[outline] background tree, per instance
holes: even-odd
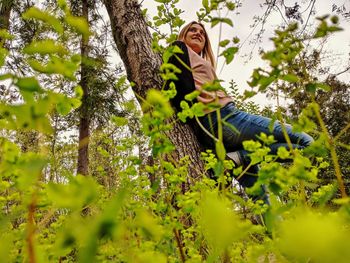
[[[9,27],[9,23],[11,11],[14,4],[14,0],[5,0],[1,2],[0,7],[0,29],[6,29],[6,31]],[[1,38],[0,40],[1,42]]]
[[[26,2],[11,0],[12,1],[6,0],[1,3],[1,9],[0,28],[6,29],[12,34],[18,36],[17,38],[7,40],[4,46],[10,51],[5,62],[6,68],[10,69],[13,73],[24,75],[31,71],[25,62],[22,54],[20,54],[19,49],[30,42],[33,38],[34,33],[36,29],[36,25],[34,24],[30,25],[24,21],[19,20],[19,18],[23,12],[33,5],[33,1],[24,1]],[[18,130],[14,135],[15,139],[21,146],[22,151],[25,152],[32,150],[38,150],[39,140],[37,132],[33,131]],[[9,102],[15,102],[21,99],[21,96],[16,89],[11,88],[6,84],[0,85],[2,92],[1,100]]]
[[[88,173],[89,158],[88,155],[89,143],[91,115],[90,110],[88,105],[88,101],[90,97],[90,91],[88,85],[88,78],[89,70],[86,61],[89,51],[89,39],[82,37],[80,45],[80,49],[82,60],[80,72],[80,84],[82,88],[83,92],[82,103],[80,107],[79,133],[78,159],[77,168],[77,172],[83,175],[87,175]],[[81,1],[82,9],[82,17],[89,25],[89,5],[87,0]]]
[[[77,35],[77,31],[70,28],[66,28],[65,35],[60,40],[70,43],[69,47],[74,52],[79,51],[82,57],[82,61],[80,70],[74,77],[80,81],[81,86],[85,91],[83,94],[83,104],[79,111],[74,111],[63,117],[54,112],[52,114],[52,119],[55,126],[55,132],[49,139],[53,156],[60,157],[59,159],[52,158],[52,168],[49,172],[59,171],[61,168],[69,170],[74,166],[78,173],[88,174],[88,158],[90,154],[88,147],[89,136],[93,134],[96,129],[100,129],[108,124],[112,115],[126,115],[121,106],[125,101],[125,88],[120,85],[116,85],[117,79],[123,75],[118,65],[111,65],[109,52],[111,54],[111,44],[109,35],[110,29],[102,14],[99,11],[102,5],[100,1],[87,1],[83,6],[83,2],[79,1],[70,1],[65,7],[72,17],[76,17],[88,24],[93,34],[89,36],[90,42]],[[72,79],[68,79],[53,75],[47,76],[43,75],[41,80],[48,86],[66,94],[73,94],[73,88]],[[53,14],[62,16],[62,12],[56,1],[48,1],[43,2],[43,6]],[[71,153],[70,147],[61,147],[61,143],[73,147],[73,143],[80,143],[73,134],[86,138],[81,141],[83,147],[79,149],[75,155]],[[68,149],[66,158],[61,150]],[[44,33],[36,33],[37,37],[42,38]],[[49,34],[50,29],[42,29]],[[83,7],[85,14],[88,18],[82,15]],[[72,158],[79,161],[73,163]],[[57,177],[52,174],[48,177]],[[77,132],[77,126],[81,128]]]

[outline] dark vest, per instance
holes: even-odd
[[[176,87],[177,93],[175,97],[171,101],[172,106],[176,108],[177,111],[182,111],[179,103],[183,100],[186,95],[196,90],[195,85],[194,79],[192,73],[189,69],[191,69],[190,59],[189,56],[188,49],[185,43],[181,41],[176,41],[171,45],[177,45],[183,52],[183,54],[176,54],[182,62],[186,64],[188,68],[186,68],[174,55],[169,59],[169,63],[174,65],[181,70],[182,73],[176,74],[178,80],[172,80]],[[203,141],[210,141],[210,139],[208,140],[208,135],[202,131],[195,119],[187,119],[187,124],[189,124],[192,128],[195,133],[197,138],[201,144],[202,150],[209,146],[212,148],[212,145],[207,145]],[[166,86],[168,88],[168,82]],[[203,139],[206,138],[206,140]]]
[[[188,68],[191,68],[190,60],[187,47],[185,43],[181,41],[175,41],[172,45],[178,46],[183,52],[183,54],[176,54],[179,58],[182,61],[189,67],[187,68],[181,63],[179,61],[174,55],[169,59],[169,63],[174,65],[181,70],[181,73],[177,74],[178,80],[173,80],[177,91],[177,95],[171,101],[172,105],[179,111],[181,111],[180,104],[181,101],[184,100],[184,96],[192,92],[196,89],[192,73]]]

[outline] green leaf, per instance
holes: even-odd
[[[259,89],[259,91],[263,91],[266,90],[267,87],[276,80],[276,77],[274,76],[270,76],[264,77],[266,76],[261,76],[260,80],[258,82],[260,86]]]
[[[306,87],[306,91],[311,93],[315,93],[316,89],[316,84],[314,83],[308,83],[307,85],[306,83],[305,89]]]
[[[14,37],[14,36],[10,34],[7,30],[3,29],[0,29],[0,39],[4,40],[5,39],[13,39]]]
[[[84,246],[80,247],[78,254],[78,258],[77,262],[82,263],[92,262],[96,262],[97,251],[99,247],[99,243],[97,241],[103,238],[107,240],[113,238],[115,234],[116,229],[121,226],[121,219],[120,214],[127,197],[128,193],[127,189],[118,189],[117,193],[103,208],[103,212],[98,214],[98,217],[94,219],[91,229],[86,236],[86,241]],[[77,233],[86,232],[87,226],[79,224],[78,229]],[[153,259],[153,257],[149,257]]]
[[[210,11],[209,4],[208,0],[202,0],[202,5],[208,13],[209,9]]]
[[[250,152],[254,152],[260,149],[262,146],[260,142],[252,140],[248,140],[243,142],[243,148],[248,151]]]
[[[9,53],[9,51],[7,49],[3,48],[0,46],[0,67],[2,67],[4,65],[5,61],[6,58]],[[1,46],[1,42],[0,44]]]
[[[81,86],[79,85],[78,85],[74,88],[75,96],[77,99],[81,99],[83,95],[83,90]]]
[[[78,175],[73,177],[71,177],[69,183],[62,184],[50,183],[47,186],[47,192],[49,200],[52,202],[54,207],[59,208],[63,208],[75,210],[79,210],[97,200],[98,196],[98,185],[95,180],[91,177]],[[74,200],[74,202],[71,201]]]
[[[45,65],[43,64],[37,60],[33,59],[28,60],[28,62],[32,68],[36,71],[43,73],[50,74],[60,74],[67,78],[71,80],[75,80],[75,73],[79,67],[79,62],[76,57],[72,57],[71,60],[67,60],[63,58],[58,57],[54,55],[52,55],[50,61]]]
[[[334,32],[343,31],[344,29],[340,27],[336,26],[331,26],[327,28],[328,32]]]
[[[251,91],[245,90],[243,95],[244,99],[245,100],[254,96],[258,93],[254,91]]]
[[[62,115],[64,116],[68,114],[72,108],[69,102],[69,98],[66,97],[62,95],[63,96],[56,96],[57,100],[56,107],[57,112]],[[62,94],[57,94],[60,95]]]
[[[170,63],[163,63],[160,67],[161,76],[163,79],[164,80],[178,80],[177,74],[181,73],[181,70],[174,65]]]
[[[180,102],[180,107],[185,110],[190,108],[188,103],[187,102],[183,100],[183,101]]]
[[[226,7],[231,11],[232,11],[236,8],[236,4],[232,2],[226,2]]]
[[[227,40],[223,40],[219,42],[219,46],[222,47],[223,47],[227,46],[230,42],[230,40],[226,39]]]
[[[322,21],[326,20],[329,16],[329,14],[325,14],[327,15],[324,15],[320,17],[316,17],[316,19]]]
[[[52,27],[57,33],[62,34],[64,30],[63,27],[58,19],[51,15],[47,12],[42,11],[39,9],[35,7],[32,7],[27,10],[27,11],[23,13],[22,17],[25,19],[35,19],[40,20],[46,23]]]
[[[211,19],[211,25],[212,29],[214,27],[221,22],[221,23],[225,23],[231,26],[232,27],[233,27],[233,23],[231,19],[227,18],[215,17]]]
[[[38,82],[36,78],[32,77],[26,77],[24,78],[19,78],[15,80],[15,84],[21,91],[38,92],[43,92],[43,91]]]
[[[128,124],[128,119],[124,117],[114,116],[112,116],[111,120],[116,126],[120,127],[124,126]]]
[[[285,159],[290,158],[290,152],[288,151],[287,150],[285,147],[279,147],[277,152],[277,156],[281,159],[283,160]]]
[[[325,91],[330,91],[331,89],[332,88],[328,85],[324,83],[319,83],[315,82],[317,83],[310,83],[306,84],[305,88],[307,89],[305,90],[311,93],[315,93],[317,88],[319,88]]]
[[[331,21],[333,24],[337,24],[339,21],[339,20],[338,16],[333,16],[331,17]]]
[[[343,29],[337,26],[328,26],[327,22],[324,20],[322,20],[318,27],[314,36],[314,38],[318,38],[326,36],[329,33],[340,31],[344,30]]]
[[[87,40],[92,33],[91,33],[89,29],[89,25],[86,19],[82,17],[78,17],[70,15],[67,15],[65,18],[66,22],[78,33],[82,35],[85,40]]]
[[[227,18],[223,18],[222,21],[223,22],[231,26],[232,27],[233,27],[233,23],[231,19]]]
[[[194,115],[198,117],[202,117],[205,116],[206,113],[205,112],[206,105],[205,105],[202,103],[198,102],[193,105],[191,109]]]
[[[186,95],[185,98],[187,101],[191,101],[195,99],[199,96],[201,92],[197,90],[194,91]]]
[[[167,97],[165,98],[171,99],[175,97],[177,93],[176,87],[174,83],[174,82],[171,81],[168,86],[168,89],[166,90],[162,90],[162,93]]]
[[[345,258],[350,258],[350,250],[347,248],[350,241],[350,232],[348,228],[348,222],[343,213],[337,212],[316,211],[299,208],[288,212],[294,215],[288,220],[279,221],[279,235],[280,239],[277,245],[283,254],[289,257],[290,261],[295,262],[346,262]]]
[[[269,131],[272,133],[274,129],[276,120],[277,120],[277,118],[274,114],[271,118],[271,120],[268,127]]]
[[[283,75],[279,77],[282,80],[289,81],[287,82],[294,83],[299,82],[300,80],[296,75],[292,74],[286,74],[288,75]]]
[[[168,62],[170,58],[171,57],[175,54],[182,54],[184,53],[181,48],[175,45],[171,45],[173,46],[169,46],[164,52],[162,58],[164,63],[168,63]]]
[[[198,223],[203,231],[204,238],[208,242],[208,246],[213,249],[208,250],[210,251],[209,257],[215,259],[219,258],[222,253],[236,242],[241,243],[245,236],[250,232],[251,224],[246,221],[239,219],[239,218],[232,208],[232,201],[225,197],[225,195],[222,196],[218,195],[217,191],[207,191],[202,194],[202,197],[199,203],[200,215],[201,215],[198,219]],[[220,262],[215,260],[207,260],[211,262]]]
[[[0,76],[0,81],[14,78],[14,75],[13,75],[9,73],[1,75]]]
[[[320,187],[317,191],[317,192],[312,193],[311,200],[316,203],[317,203],[322,206],[323,205],[327,203],[328,201],[332,199],[337,190],[337,186],[334,184],[327,184],[329,185],[324,185]]]
[[[170,104],[168,99],[158,90],[154,89],[150,89],[147,93],[146,101],[142,106],[143,111],[146,112],[151,109],[157,112],[165,118],[170,117],[171,117],[174,112]]]
[[[67,4],[66,0],[57,0],[57,3],[60,8],[66,12],[70,11],[69,10],[69,8]]]
[[[240,41],[241,40],[237,37],[234,37],[232,41],[233,41],[234,44],[238,44]]]
[[[50,39],[46,39],[48,40],[37,41],[33,42],[26,46],[23,50],[24,53],[29,54],[35,54],[37,53],[43,55],[55,53],[57,53],[61,55],[65,55],[69,53],[67,49],[62,45],[57,43],[54,40]]]
[[[234,56],[238,51],[239,50],[238,47],[232,47],[228,48],[221,53],[220,56],[224,56],[226,60],[226,64],[230,64],[232,61],[234,57]]]
[[[17,186],[22,190],[26,190],[30,187],[34,185],[39,179],[43,169],[47,163],[47,159],[43,156],[36,154],[32,152],[28,152],[20,156],[17,162],[17,164],[15,168],[18,175],[17,182]]]
[[[331,91],[331,87],[328,85],[324,83],[316,83],[316,87],[328,92],[329,91]]]
[[[210,82],[206,83],[202,86],[203,90],[208,91],[215,91],[224,90],[222,86],[221,85],[219,80],[215,80],[214,82]]]

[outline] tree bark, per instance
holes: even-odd
[[[2,0],[2,2],[0,5],[0,29],[3,29],[8,30],[9,28],[9,24],[11,11],[14,3],[14,0]],[[2,42],[2,38],[0,36],[0,43]]]
[[[88,152],[89,148],[90,124],[90,118],[89,105],[88,103],[89,99],[88,76],[88,69],[83,58],[81,65],[81,74],[80,86],[82,87],[83,91],[82,103],[80,107],[79,139],[79,141],[77,171],[78,174],[87,175],[88,173],[89,159]],[[81,54],[82,58],[87,57],[88,55],[88,40],[83,37],[81,41]],[[82,0],[82,15],[88,22],[88,0]]]
[[[110,18],[113,36],[122,60],[126,69],[128,80],[134,83],[133,90],[140,102],[140,97],[145,98],[148,90],[152,88],[161,89],[163,81],[159,75],[159,68],[162,62],[160,54],[155,54],[151,47],[152,42],[151,35],[148,29],[145,19],[142,14],[140,6],[136,0],[103,0]],[[188,183],[191,183],[193,179],[198,179],[204,172],[204,167],[203,163],[200,159],[200,145],[192,129],[187,125],[176,122],[173,129],[167,135],[177,149],[168,158],[177,161],[188,154],[191,160],[189,171]]]
[[[12,9],[13,3],[14,5],[14,0],[2,0],[2,2],[0,5],[0,29],[8,29],[9,27],[10,14]]]

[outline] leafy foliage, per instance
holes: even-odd
[[[166,134],[173,126],[169,121],[174,112],[168,100],[176,95],[176,87],[172,86],[170,90],[150,90],[142,106],[143,116],[132,101],[125,100],[122,104],[125,114],[115,115],[108,124],[93,135],[91,154],[93,158],[90,176],[75,175],[71,163],[65,163],[62,152],[70,154],[68,159],[74,159],[75,146],[66,141],[53,148],[54,152],[42,138],[58,132],[50,116],[54,114],[66,115],[79,106],[82,92],[77,84],[74,95],[67,95],[47,88],[35,73],[25,76],[7,72],[1,73],[0,79],[8,81],[21,97],[15,104],[2,99],[0,106],[0,124],[2,131],[0,142],[0,259],[10,262],[24,261],[37,262],[103,262],[107,261],[124,262],[262,262],[346,262],[350,256],[347,247],[350,241],[349,229],[350,201],[342,184],[344,178],[339,170],[337,146],[349,152],[348,120],[333,126],[328,125],[327,119],[337,114],[326,115],[319,106],[333,107],[323,99],[336,90],[343,90],[344,86],[334,80],[324,84],[309,78],[310,75],[299,76],[290,65],[296,62],[303,49],[302,41],[294,36],[295,25],[291,25],[286,31],[277,31],[274,39],[275,49],[262,55],[270,63],[270,69],[258,69],[253,72],[250,95],[280,87],[287,83],[295,88],[293,94],[308,95],[312,98],[298,109],[301,113],[294,123],[295,130],[313,132],[317,136],[316,143],[304,151],[280,149],[276,156],[270,155],[266,146],[275,140],[270,136],[260,135],[259,141],[246,141],[243,146],[251,152],[252,164],[260,163],[261,167],[257,184],[246,191],[251,196],[259,192],[262,184],[269,188],[272,206],[250,199],[231,183],[232,177],[245,176],[242,167],[235,167],[232,161],[225,160],[225,150],[220,134],[215,138],[216,152],[208,150],[202,154],[207,171],[200,180],[190,182],[190,189],[184,191],[183,185],[189,181],[188,166],[192,157],[186,156],[176,163],[170,161],[174,147]],[[63,42],[51,39],[42,39],[26,44],[21,52],[31,67],[31,72],[38,72],[48,78],[59,77],[74,82],[81,59]],[[65,19],[33,7],[24,16],[44,23],[53,28],[59,36],[63,36],[62,28],[68,28],[87,37],[90,31],[80,18],[69,16]],[[177,115],[181,121],[202,116],[206,108],[217,109],[215,103],[207,106],[194,102],[197,92],[186,96],[182,104],[183,111]],[[39,136],[37,150],[22,150],[10,135],[24,130],[35,131]],[[177,69],[166,62],[179,51],[167,49],[163,54],[164,63],[160,71],[164,80],[172,80]],[[235,9],[232,1],[203,1],[201,18],[220,8]],[[247,103],[231,82],[231,93],[236,96],[238,106],[252,112],[260,112],[255,105]],[[319,31],[326,35],[335,30],[323,18],[314,37],[321,37]],[[161,4],[160,12],[169,7],[170,14],[182,13],[174,7],[177,1],[159,0]],[[143,146],[145,142],[149,142],[154,162],[144,162],[149,155]],[[209,15],[205,19],[212,23],[232,23],[224,18],[218,19]],[[221,90],[220,82],[207,84],[206,90]],[[319,175],[325,170],[331,173],[325,185]],[[169,23],[160,13],[154,22]],[[122,91],[125,87],[124,78],[116,84]],[[287,165],[276,162],[277,158],[292,161]],[[58,7],[64,13],[66,2],[61,0]],[[281,117],[281,112],[269,112],[275,119]],[[231,62],[232,55],[229,47],[226,63]],[[8,51],[0,49],[5,61]],[[11,36],[3,31],[1,38]],[[138,122],[142,122],[142,133],[138,127]],[[225,41],[220,44],[225,47],[230,44]],[[225,125],[225,120],[219,119],[220,125]],[[208,174],[214,174],[214,179],[209,178]],[[176,21],[174,17],[169,16],[170,21]],[[328,171],[330,163],[334,169]]]

